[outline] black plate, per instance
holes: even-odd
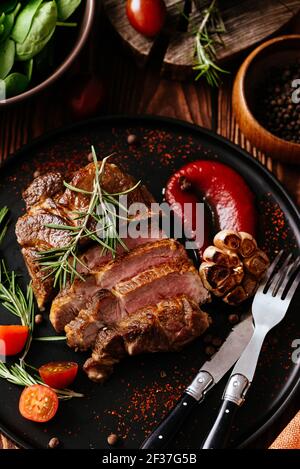
[[[25,147],[1,169],[0,196],[0,206],[7,205],[11,208],[12,222],[2,251],[10,267],[19,270],[27,281],[27,275],[21,254],[14,235],[14,223],[24,210],[21,192],[31,180],[34,171],[58,168],[67,173],[85,164],[91,143],[95,146],[100,157],[115,152],[114,160],[126,170],[145,182],[157,199],[161,199],[162,188],[173,171],[192,159],[217,159],[231,166],[243,176],[256,195],[259,223],[259,241],[272,257],[281,248],[298,253],[300,248],[299,214],[285,191],[270,173],[240,148],[208,131],[195,126],[173,120],[147,117],[139,118],[112,117],[99,119],[55,132]],[[128,448],[138,448],[146,434],[162,417],[205,360],[203,340],[198,339],[181,353],[157,354],[128,358],[119,365],[111,379],[102,387],[92,383],[82,373],[73,386],[87,397],[62,403],[56,418],[47,425],[35,424],[25,420],[18,414],[18,401],[21,390],[0,379],[1,402],[6,404],[0,406],[0,429],[24,447],[45,448],[51,436],[58,436],[64,448],[105,448],[107,435],[114,431],[125,438],[121,446]],[[253,386],[249,392],[246,405],[242,409],[231,441],[234,446],[247,445],[252,437],[264,426],[270,423],[291,397],[299,383],[300,375],[299,367],[291,359],[293,340],[299,337],[300,316],[294,301],[286,318],[269,336],[264,347]],[[174,446],[178,448],[197,448],[213,421],[226,380],[225,377],[208,397],[204,405],[200,406],[197,415],[190,419]],[[71,359],[83,362],[85,357],[68,349],[64,343],[43,343],[35,342],[28,360],[36,367],[50,360]],[[228,331],[225,320],[217,310],[215,333],[225,336]],[[127,145],[127,136],[130,132],[139,136],[139,144],[132,146]],[[54,332],[48,322],[39,328],[40,335],[49,335]],[[2,309],[1,321],[11,322],[12,317]]]

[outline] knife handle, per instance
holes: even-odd
[[[226,448],[230,437],[233,424],[238,410],[244,402],[246,393],[250,384],[247,378],[241,374],[235,374],[230,377],[223,396],[223,403],[221,407],[217,418],[208,436],[202,445],[202,449],[221,449]]]
[[[146,439],[140,449],[148,449],[156,450],[163,449],[170,443],[177,433],[182,426],[184,422],[191,413],[194,408],[198,405],[198,401],[190,395],[184,393],[182,397],[178,402],[175,407],[165,418],[150,436]]]
[[[183,394],[181,398],[176,405],[148,438],[144,442],[140,449],[151,449],[156,450],[165,448],[175,436],[178,432],[187,418],[195,407],[203,400],[206,392],[213,385],[213,379],[209,372],[200,370],[200,371],[190,385]]]

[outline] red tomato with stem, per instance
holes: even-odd
[[[163,0],[127,0],[126,10],[129,21],[133,28],[143,35],[147,37],[154,37],[161,31],[165,21],[166,15],[166,6]]]
[[[78,369],[78,364],[74,362],[52,362],[39,367],[39,373],[44,383],[51,387],[55,389],[62,389],[67,387],[71,385],[75,379],[77,375]]]
[[[29,328],[27,326],[17,325],[0,325],[0,355],[11,356],[18,354],[22,351],[26,343],[28,336],[29,332]]]
[[[53,418],[57,412],[59,403],[57,395],[53,390],[45,386],[37,384],[25,388],[22,393],[20,397],[19,404],[19,410],[22,416],[27,419],[36,422],[43,423],[47,422]]]

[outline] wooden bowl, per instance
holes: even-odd
[[[66,55],[62,61],[50,75],[41,82],[36,84],[31,88],[20,94],[4,100],[0,100],[0,109],[5,106],[19,103],[30,97],[34,96],[41,91],[44,90],[54,83],[57,79],[61,77],[71,65],[78,56],[88,38],[93,22],[95,14],[96,2],[95,0],[86,0],[86,2],[82,4],[82,19],[79,26],[76,41],[72,44],[70,52]]]
[[[275,67],[279,65],[286,65],[290,63],[294,63],[295,59],[300,58],[300,35],[288,35],[272,39],[258,46],[244,61],[239,70],[235,79],[233,90],[233,110],[235,114],[237,122],[242,132],[245,136],[255,147],[264,152],[269,156],[284,162],[300,164],[300,144],[292,143],[276,136],[269,131],[259,123],[256,117],[257,107],[257,91],[261,89],[267,76],[270,74],[270,67]]]

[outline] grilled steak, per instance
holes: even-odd
[[[21,246],[25,262],[32,279],[32,285],[39,308],[43,309],[48,301],[52,298],[54,293],[53,282],[49,277],[46,282],[42,281],[46,275],[41,269],[37,261],[38,257],[38,252],[68,245],[71,239],[67,231],[47,228],[48,224],[63,225],[74,225],[81,222],[76,219],[75,213],[77,209],[82,212],[87,209],[89,199],[87,195],[69,190],[64,190],[63,179],[59,172],[51,172],[35,179],[29,187],[24,191],[23,196],[28,212],[18,220],[16,227],[17,240]],[[110,193],[114,193],[128,190],[135,185],[134,179],[120,170],[116,165],[106,163],[101,182],[102,189]],[[93,162],[76,172],[70,183],[74,187],[88,191],[92,190],[95,173],[95,167]],[[135,202],[141,202],[148,206],[155,200],[144,186],[139,186],[128,194],[128,204]]]
[[[81,243],[81,262],[76,266],[81,276],[59,293],[51,305],[50,319],[56,331],[66,331],[68,346],[83,351],[92,350],[92,356],[86,361],[84,368],[89,377],[96,382],[102,382],[112,373],[114,365],[127,355],[134,355],[147,352],[153,353],[178,350],[204,332],[209,325],[208,315],[200,310],[200,305],[208,300],[209,294],[203,286],[199,275],[184,248],[178,241],[166,238],[158,228],[153,230],[154,226],[150,204],[155,200],[144,186],[139,186],[128,194],[128,205],[140,201],[147,207],[146,212],[138,215],[137,220],[143,215],[152,220],[152,225],[136,239],[124,239],[126,246],[118,245],[115,259],[110,253],[103,253],[101,246]],[[45,279],[45,274],[38,262],[39,252],[68,245],[71,240],[69,231],[50,228],[51,224],[76,226],[80,221],[77,215],[86,211],[90,201],[88,192],[92,192],[96,166],[92,163],[77,172],[70,183],[74,188],[83,189],[86,193],[65,189],[61,174],[49,173],[36,179],[23,194],[28,212],[17,221],[16,232],[18,241],[22,247],[22,252],[31,277],[34,291],[39,307],[43,308],[54,295],[53,280],[51,276]],[[101,188],[109,193],[119,193],[132,188],[136,182],[113,164],[106,164],[101,180]]]
[[[134,355],[145,353],[150,353],[172,351],[177,351],[203,333],[209,326],[208,316],[199,309],[198,305],[187,296],[181,295],[160,302],[156,305],[142,308],[133,315],[124,319],[113,327],[105,328],[99,332],[91,358],[86,361],[84,368],[90,379],[96,382],[104,382],[112,372],[114,365],[127,355]]]
[[[154,304],[160,299],[170,297],[174,294],[189,293],[194,300],[199,303],[204,303],[208,297],[208,293],[203,287],[196,270],[189,259],[183,246],[177,241],[170,239],[163,239],[142,245],[123,255],[105,265],[92,275],[87,275],[85,283],[78,279],[68,288],[61,292],[53,302],[50,313],[50,319],[57,332],[61,332],[71,319],[75,318],[81,309],[85,308],[86,303],[100,290],[106,289],[112,292],[119,300],[120,304],[124,310],[131,312],[140,307],[140,302],[147,305]],[[174,280],[174,285],[168,283]],[[142,295],[147,296],[146,301]]]
[[[92,358],[87,361],[85,369],[91,379],[102,382],[111,372],[114,364],[127,354],[173,350],[178,349],[201,334],[209,325],[207,316],[199,307],[199,303],[204,303],[208,298],[208,293],[204,288],[197,272],[181,244],[173,239],[163,239],[140,246],[110,262],[86,278],[86,282],[77,281],[54,301],[51,310],[50,319],[56,330],[61,331],[65,327],[69,347],[85,351],[94,346]]]

